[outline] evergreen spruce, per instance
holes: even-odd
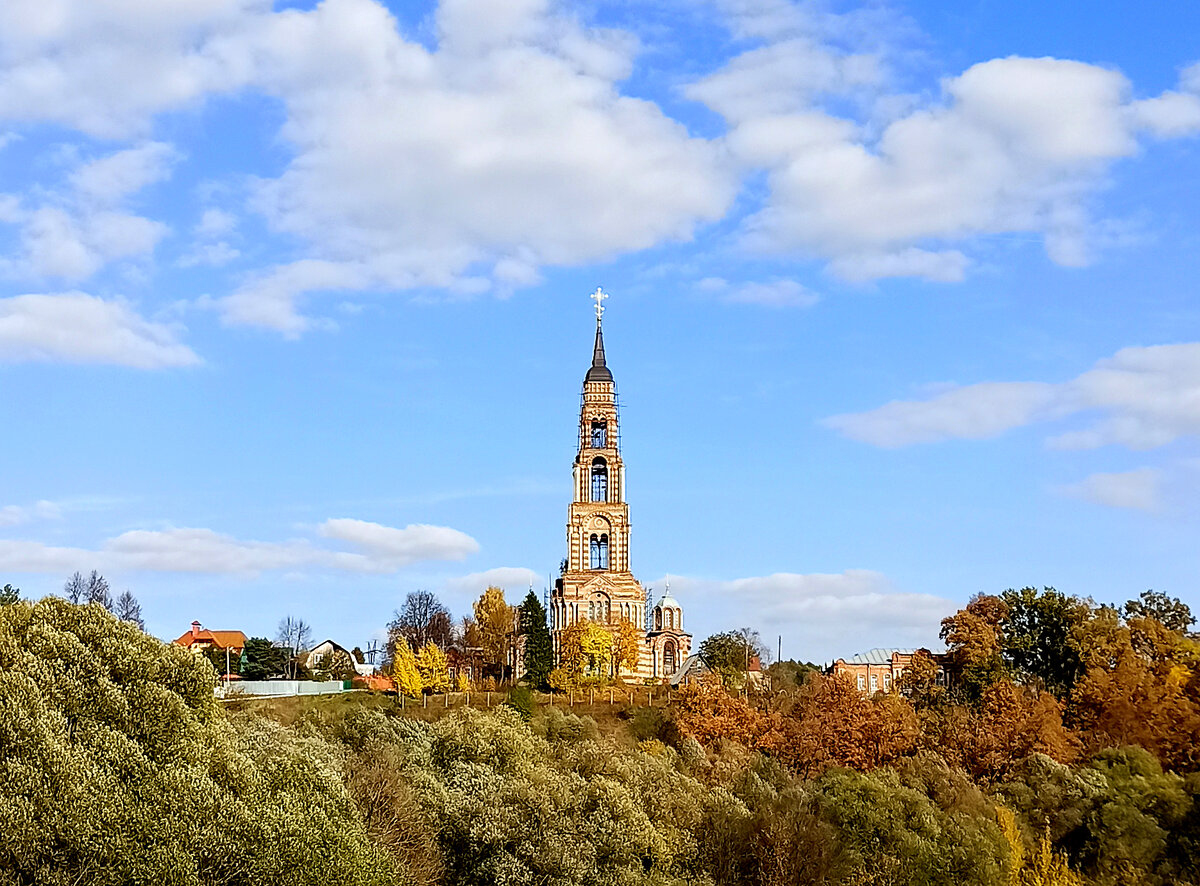
[[[549,675],[553,668],[553,650],[544,607],[531,589],[519,608],[520,631],[524,638],[524,656],[525,676],[531,686],[541,688],[546,686]]]

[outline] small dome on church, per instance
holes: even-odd
[[[673,608],[677,609],[681,608],[679,603],[668,592],[657,602],[656,607],[664,609]]]

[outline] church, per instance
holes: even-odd
[[[604,292],[600,288],[590,297],[596,301],[596,325],[592,362],[584,377],[579,422],[579,444],[573,468],[573,497],[568,509],[567,552],[564,569],[551,594],[549,610],[551,633],[557,660],[561,631],[585,619],[615,629],[623,620],[632,623],[638,630],[641,650],[637,669],[630,676],[642,679],[666,679],[673,675],[690,653],[691,635],[684,631],[682,607],[667,592],[651,607],[650,596],[631,572],[631,530],[624,464],[622,460],[617,387],[606,361],[602,325]]]

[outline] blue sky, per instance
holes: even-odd
[[[1034,584],[1119,603],[1152,586],[1200,607],[1200,303],[1196,291],[1200,193],[1200,9],[1193,4],[810,4],[773,0],[560,4],[548,0],[280,3],[240,0],[48,0],[0,7],[0,555],[0,576],[33,597],[58,591],[70,572],[96,569],[140,598],[150,632],[173,638],[191,622],[267,636],[288,613],[346,644],[365,644],[412,589],[436,590],[459,616],[490,581],[519,598],[532,581],[540,593],[562,556],[580,384],[591,354],[591,290],[605,286],[608,361],[620,388],[636,575],[659,592],[668,578],[697,636],[748,623],[789,655],[820,661],[877,645],[935,645],[938,620],[976,593]]]

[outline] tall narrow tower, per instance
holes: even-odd
[[[566,565],[551,596],[551,624],[556,654],[561,631],[578,621],[587,620],[613,626],[626,619],[636,627],[644,640],[636,676],[664,676],[655,652],[655,645],[646,635],[646,593],[631,572],[629,507],[626,498],[625,471],[620,449],[618,402],[614,378],[606,363],[602,327],[603,301],[608,296],[599,289],[591,296],[596,302],[596,328],[592,363],[585,376],[579,420],[579,445],[573,468],[573,499],[568,509]],[[682,634],[681,613],[677,631]]]

